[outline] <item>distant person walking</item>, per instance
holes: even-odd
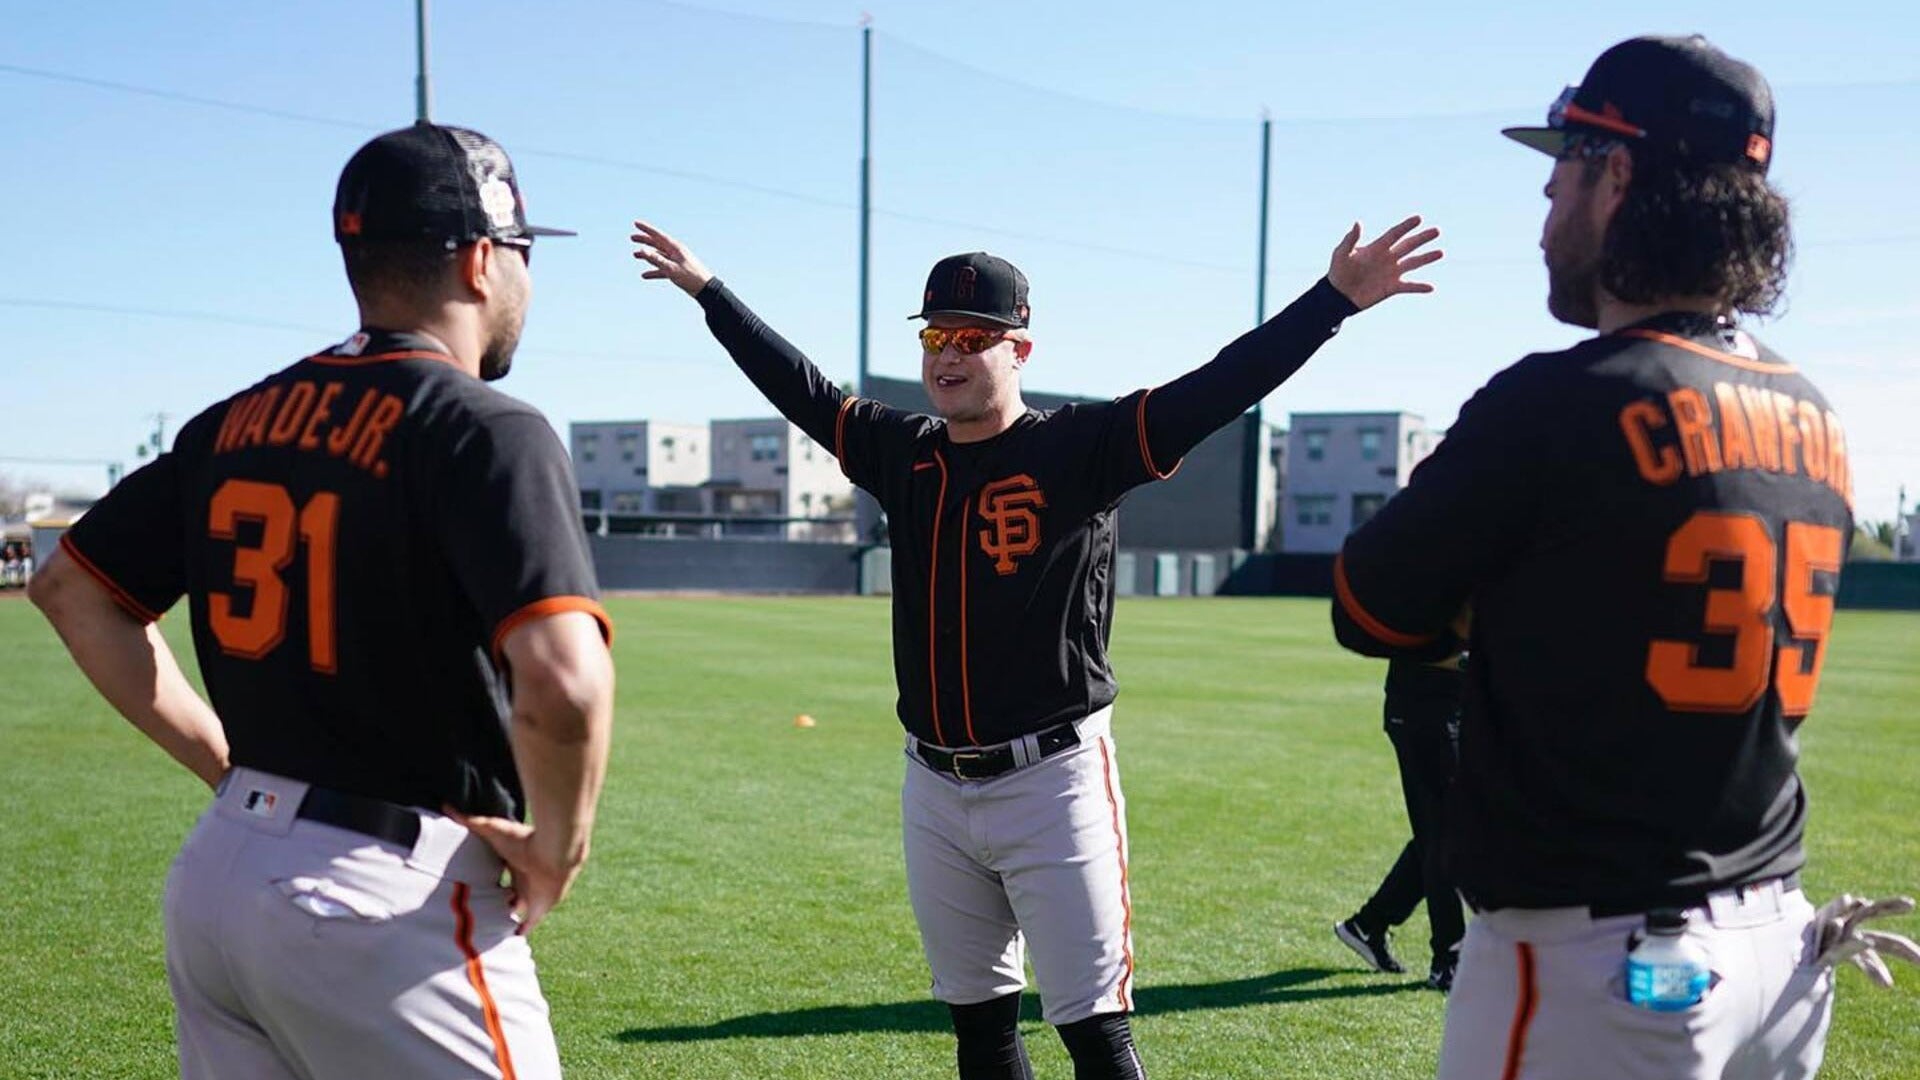
[[[1390,661],[1385,684],[1384,725],[1395,752],[1412,836],[1380,885],[1358,912],[1334,927],[1335,936],[1377,972],[1400,973],[1405,969],[1389,948],[1388,930],[1407,921],[1424,899],[1430,930],[1431,959],[1426,985],[1443,993],[1451,990],[1465,925],[1463,909],[1445,860],[1445,802],[1456,770],[1458,726],[1464,682],[1458,656],[1430,663],[1399,659]]]

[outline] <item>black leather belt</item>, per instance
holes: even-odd
[[[989,747],[949,750],[921,742],[915,742],[915,753],[932,770],[964,780],[977,781],[995,778],[1020,767],[1011,743]],[[1041,760],[1081,744],[1074,723],[1064,723],[1034,734],[1039,753],[1037,760]]]
[[[1777,884],[1784,893],[1800,888],[1800,879],[1797,871],[1778,878],[1772,878],[1701,894],[1693,897],[1653,904],[1622,902],[1589,905],[1589,914],[1595,920],[1628,915],[1643,914],[1656,909],[1671,909],[1684,910],[1706,907],[1710,904],[1712,896],[1723,893],[1731,895],[1747,889],[1753,889]]]
[[[421,830],[418,811],[382,800],[311,786],[296,812],[297,818],[358,832],[411,850],[417,841]]]

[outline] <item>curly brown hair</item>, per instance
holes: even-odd
[[[1608,225],[1601,254],[1600,283],[1616,297],[1634,304],[1681,296],[1712,297],[1726,310],[1758,315],[1774,314],[1783,298],[1792,249],[1789,202],[1759,173],[1744,165],[1689,166],[1636,152],[1634,172],[1623,201]]]

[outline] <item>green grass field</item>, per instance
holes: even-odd
[[[574,895],[533,937],[570,1077],[937,1077],[951,1075],[945,1011],[926,1000],[927,979],[905,898],[898,835],[899,731],[894,719],[884,599],[618,599],[620,700],[615,751],[592,863]],[[1123,600],[1114,649],[1124,688],[1115,716],[1131,816],[1141,1052],[1156,1077],[1429,1077],[1439,1041],[1443,1000],[1413,980],[1361,973],[1327,928],[1363,901],[1406,835],[1392,753],[1378,723],[1379,667],[1333,647],[1320,601]],[[112,1078],[172,1075],[171,1011],[164,980],[159,904],[166,867],[206,793],[103,706],[28,604],[0,599],[0,886],[9,945],[0,958],[0,1077]],[[1920,614],[1842,613],[1817,708],[1803,735],[1804,772],[1813,802],[1807,891],[1818,900],[1842,888],[1875,894],[1920,889]],[[1920,971],[1889,994],[1844,971],[1825,1077],[1920,1077]],[[1033,1009],[1029,1042],[1041,1078],[1070,1076],[1065,1054]],[[1399,952],[1424,973],[1426,930],[1419,914]],[[792,726],[802,711],[820,720],[812,730]],[[182,649],[184,617],[166,623]]]

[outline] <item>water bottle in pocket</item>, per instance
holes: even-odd
[[[1663,909],[1647,913],[1644,931],[1637,931],[1629,940],[1625,978],[1628,1001],[1633,1005],[1655,1011],[1676,1011],[1692,1007],[1704,999],[1713,979],[1705,950],[1685,937],[1688,919],[1685,911]]]

